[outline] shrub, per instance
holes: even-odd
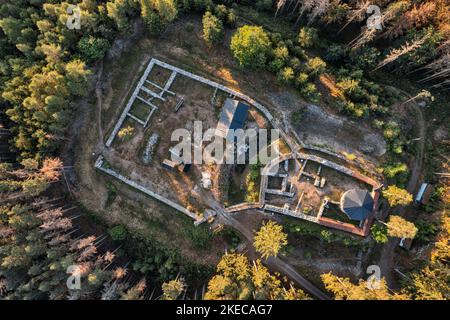
[[[189,22],[187,24],[186,22],[185,29],[187,32],[192,32],[194,30],[194,26],[193,23]]]
[[[78,48],[83,59],[88,62],[92,62],[103,58],[107,51],[110,47],[110,44],[108,40],[103,38],[98,38],[91,36],[81,38],[78,44]]]
[[[234,249],[240,244],[241,240],[241,239],[238,233],[233,229],[229,227],[224,227],[220,232],[220,233],[225,239],[228,244]]]
[[[199,226],[195,227],[189,228],[188,233],[189,238],[191,241],[193,246],[198,249],[206,249],[210,247],[211,242],[213,238],[213,236],[211,232],[208,227],[204,226]]]
[[[386,139],[391,141],[395,139],[399,136],[400,132],[400,128],[397,122],[393,121],[389,121],[386,125],[384,131],[383,130],[383,135]]]
[[[280,59],[275,59],[271,61],[268,67],[269,71],[276,73],[278,73],[284,66],[284,61]]]
[[[304,73],[299,73],[295,80],[297,85],[301,88],[302,87],[308,82],[308,74]]]
[[[313,83],[307,83],[305,86],[300,89],[300,92],[301,94],[304,98],[313,102],[317,102],[320,95],[318,91],[317,90],[316,85]]]
[[[281,59],[279,60],[286,61],[289,57],[289,51],[287,47],[286,46],[282,46],[274,49],[274,55],[276,59]]]
[[[336,83],[336,86],[340,89],[347,95],[351,95],[359,89],[359,81],[351,78],[344,78],[344,79]]]
[[[225,5],[221,4],[215,6],[214,11],[215,16],[222,21],[225,21],[227,17],[228,13],[227,7]]]
[[[232,9],[230,9],[227,16],[226,20],[226,24],[230,27],[234,27],[236,25],[237,17],[234,10]]]
[[[145,23],[148,31],[151,35],[156,36],[161,35],[165,29],[166,25],[162,19],[157,13],[152,10],[151,9],[147,15],[143,17]]]
[[[336,62],[341,60],[345,55],[345,50],[344,46],[337,44],[333,44],[328,47],[327,52],[325,56],[325,59],[330,62]]]
[[[317,29],[308,27],[304,27],[300,29],[298,36],[298,41],[300,45],[304,48],[308,48],[313,46],[317,43],[318,39],[318,36]]]
[[[294,46],[291,48],[291,52],[297,57],[301,60],[306,60],[307,56],[304,50],[299,46]]]
[[[388,178],[393,178],[398,175],[403,175],[408,173],[408,168],[406,164],[404,163],[393,163],[395,164],[390,164],[385,166],[383,169],[383,174]]]
[[[415,239],[422,242],[428,242],[432,240],[434,236],[438,233],[439,229],[439,225],[437,222],[431,221],[422,220],[418,220],[415,224],[418,229]]]
[[[326,62],[324,62],[321,58],[317,57],[311,59],[310,60],[309,58],[306,64],[306,70],[313,76],[317,76],[324,72],[326,68]]]
[[[377,65],[380,59],[380,54],[379,50],[373,47],[364,47],[360,49],[355,51],[350,54],[350,64],[351,68],[365,70],[373,70]]]
[[[296,125],[300,124],[301,121],[304,117],[306,110],[305,108],[300,108],[292,113],[291,119],[292,123]]]
[[[294,79],[294,70],[290,67],[286,67],[282,69],[277,76],[278,81],[282,83],[291,83]]]
[[[288,65],[294,69],[296,71],[300,70],[301,66],[301,61],[297,57],[293,57],[289,59]]]
[[[325,241],[327,243],[331,243],[333,240],[333,235],[330,231],[326,230],[322,230],[320,233],[321,239]]]
[[[126,127],[125,127],[120,130],[119,129],[118,136],[119,138],[125,141],[130,140],[132,136],[133,136],[135,131],[134,127],[128,126]]]
[[[204,15],[202,20],[203,24],[203,37],[204,39],[209,45],[216,44],[220,43],[223,37],[223,25],[221,21],[209,11],[207,11]]]
[[[379,224],[374,224],[371,228],[372,235],[374,239],[377,243],[385,243],[388,241],[387,232],[387,227],[383,225]]]
[[[270,11],[272,9],[273,1],[271,0],[257,0],[255,4],[257,10],[260,11]]]
[[[108,229],[108,232],[111,237],[114,241],[121,241],[125,240],[127,236],[127,232],[126,228],[122,225],[118,225]]]

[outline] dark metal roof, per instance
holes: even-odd
[[[224,138],[228,138],[228,130],[233,129],[231,130],[241,129],[243,128],[248,115],[248,111],[249,107],[245,104],[239,101],[227,98],[222,108],[221,114],[219,116],[219,121],[216,130],[216,135]]]
[[[243,128],[248,115],[248,106],[244,104],[241,102],[239,102],[235,110],[232,121],[229,128],[234,130]]]
[[[366,219],[370,214],[373,210],[374,202],[373,198],[367,190],[352,189],[344,193],[341,199],[341,209],[350,219],[355,220],[361,221]]]

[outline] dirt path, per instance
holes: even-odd
[[[279,258],[275,257],[271,257],[264,261],[263,261],[269,268],[285,274],[296,283],[303,289],[315,297],[321,300],[330,300],[330,298],[319,289],[310,282],[303,277],[290,265],[284,261]],[[218,214],[217,219],[219,222],[229,226],[235,229],[241,233],[247,240],[251,245],[253,242],[253,233],[250,229],[240,222],[231,216],[222,208],[220,204],[213,200],[208,201],[211,206]]]
[[[415,158],[411,168],[411,175],[407,187],[408,192],[414,193],[418,185],[423,166],[423,162],[426,138],[426,125],[421,108],[416,102],[411,102],[411,107],[412,107],[417,119],[417,123],[419,131],[419,137]],[[391,238],[383,247],[380,257],[379,265],[383,276],[386,280],[390,288],[394,286],[393,279],[393,269],[395,253],[395,250],[401,240],[397,238]],[[402,206],[395,213],[403,217],[407,214],[409,206],[406,207]],[[406,92],[402,91],[405,95],[410,96]],[[389,209],[386,213],[387,215],[390,211]]]

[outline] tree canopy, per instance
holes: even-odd
[[[287,235],[283,231],[283,227],[272,220],[267,221],[269,222],[264,223],[260,229],[256,234],[254,238],[254,246],[263,258],[267,258],[271,256],[277,256],[279,252],[287,243]]]
[[[271,43],[269,37],[262,27],[245,25],[237,30],[234,34],[231,40],[231,50],[233,55],[241,66],[253,68],[264,67],[267,61],[268,56],[271,50]]]

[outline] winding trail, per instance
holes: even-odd
[[[416,115],[418,128],[419,137],[415,158],[411,168],[411,174],[407,185],[407,189],[412,195],[417,189],[423,165],[426,137],[426,123],[420,106],[414,101],[410,102],[412,108]],[[393,277],[393,269],[395,253],[395,249],[399,245],[400,239],[396,238],[392,238],[383,246],[380,257],[379,264],[383,276],[386,280],[390,288],[394,286]],[[396,210],[396,214],[397,214],[403,217],[407,216],[407,213],[410,206],[402,206]],[[400,91],[407,96],[410,97],[408,93],[402,90]],[[387,209],[386,216],[392,211]]]

